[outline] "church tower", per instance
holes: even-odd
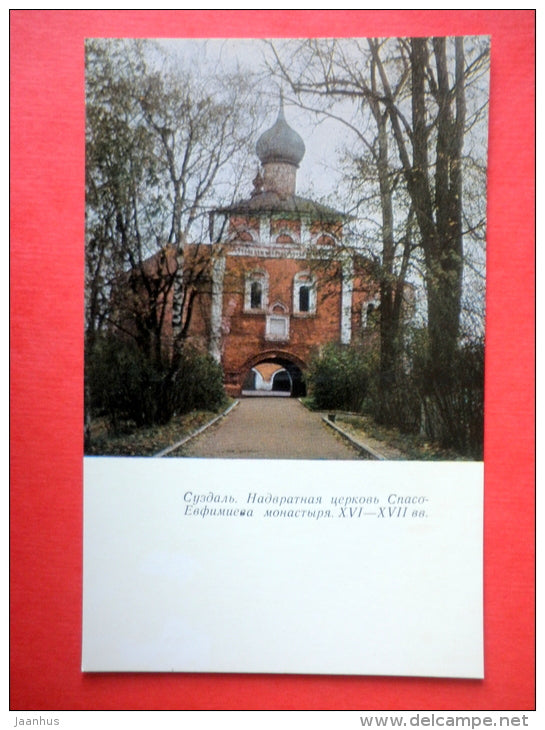
[[[271,192],[286,197],[296,194],[296,172],[305,153],[305,146],[301,136],[287,124],[284,113],[283,101],[281,97],[278,117],[274,125],[262,134],[256,145],[256,153],[262,165],[263,173],[262,184],[264,193]]]
[[[350,343],[355,322],[354,315],[354,269],[352,257],[343,254],[342,237],[346,217],[338,211],[297,194],[297,171],[305,153],[305,144],[301,136],[287,122],[281,97],[276,120],[257,140],[255,150],[260,166],[250,197],[213,213],[225,220],[221,240],[215,247],[210,315],[208,325],[209,352],[223,366],[226,390],[232,395],[240,395],[244,385],[278,366],[293,395],[304,394],[304,372],[315,349],[329,342]],[[326,276],[320,262],[331,262]]]

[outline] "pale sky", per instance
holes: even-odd
[[[337,209],[346,212],[350,212],[350,203],[343,191],[341,168],[341,155],[343,147],[351,142],[351,134],[345,125],[329,118],[319,117],[291,103],[289,90],[284,88],[285,114],[288,124],[299,133],[305,143],[306,151],[297,174],[297,194],[325,201]],[[278,107],[279,89],[278,82],[265,73],[263,57],[268,48],[262,39],[156,39],[157,43],[165,49],[174,63],[187,68],[194,74],[200,70],[203,78],[214,72],[248,71],[254,73],[264,72],[255,91],[263,97],[263,110],[258,120],[259,129],[253,142],[254,146],[260,134],[275,123]],[[483,133],[472,139],[472,144],[476,144],[481,155],[486,155],[487,130],[484,124]],[[340,117],[349,118],[356,108],[348,101],[344,106],[339,103],[334,110]],[[476,258],[474,262],[478,269],[485,270],[484,250],[479,247],[473,251]],[[252,174],[242,187],[248,194],[252,191]],[[380,226],[380,214],[372,224],[376,232]],[[475,103],[483,104],[485,97],[478,97]],[[362,121],[361,110],[357,110],[359,125]],[[275,44],[287,43],[279,39],[275,39]],[[255,170],[259,161],[255,156]],[[369,218],[363,227],[369,226]],[[481,291],[481,285],[477,283],[477,289]]]
[[[288,124],[299,133],[305,143],[306,151],[297,175],[297,193],[304,195],[309,193],[311,184],[315,198],[333,194],[338,188],[337,173],[334,169],[338,156],[338,148],[346,134],[342,125],[331,120],[318,121],[316,117],[290,103],[290,94],[285,91],[285,114]],[[259,70],[263,65],[264,42],[259,39],[161,39],[157,41],[182,63],[189,63],[193,68],[201,67],[204,71],[218,67],[226,71],[247,69],[253,71]],[[270,85],[261,87],[264,98],[263,111],[258,135],[273,125],[276,119],[279,86],[275,81],[271,80]],[[336,206],[343,209],[341,200]],[[272,102],[273,110],[266,109]]]

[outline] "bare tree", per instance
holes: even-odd
[[[367,206],[374,196],[379,202],[381,318],[381,375],[383,391],[391,386],[399,358],[400,313],[406,277],[411,269],[421,272],[426,294],[427,352],[424,367],[429,389],[446,391],[457,386],[451,370],[467,330],[461,331],[463,305],[484,300],[475,294],[482,286],[485,187],[481,175],[479,191],[468,194],[467,175],[486,168],[486,123],[488,55],[487,38],[414,38],[390,39],[303,41],[297,45],[270,44],[270,70],[282,78],[303,107],[339,119],[350,132],[353,143],[348,154],[352,197],[361,216],[361,203]],[[483,318],[475,309],[471,315]]]
[[[380,368],[381,390],[386,395],[394,386],[401,357],[403,305],[406,293],[406,280],[414,247],[413,232],[414,211],[407,198],[399,163],[392,151],[393,142],[389,122],[389,112],[382,102],[377,62],[364,41],[311,40],[303,42],[291,56],[271,44],[274,58],[271,70],[279,68],[283,79],[288,81],[300,104],[306,108],[336,120],[346,127],[353,142],[345,155],[345,178],[349,181],[351,206],[349,211],[355,219],[356,229],[351,239],[358,238],[356,247],[373,261],[373,274],[380,284]],[[379,244],[378,251],[369,225],[363,230],[359,224],[363,218],[371,222],[376,202],[377,219],[373,220]],[[404,79],[402,75],[395,93],[402,93]],[[406,197],[402,205],[399,201],[400,195]]]
[[[247,83],[239,76],[220,81],[209,76],[205,79],[183,70],[164,69],[159,50],[148,43],[91,41],[87,46],[87,332],[92,333],[110,317],[110,288],[119,277],[131,272],[133,285],[144,291],[147,302],[146,322],[142,320],[139,306],[134,309],[133,315],[140,318],[139,327],[148,330],[156,355],[164,328],[165,309],[169,296],[174,298],[174,322],[179,346],[188,329],[193,292],[206,278],[211,259],[207,230],[207,212],[212,203],[231,202],[241,178],[240,169],[246,162],[249,135],[254,118]],[[184,258],[188,242],[204,247],[198,255],[194,245],[189,262]],[[137,304],[129,298],[128,305]]]
[[[416,38],[341,42],[333,40],[304,42],[295,49],[279,49],[273,45],[274,63],[271,68],[281,75],[304,105],[335,115],[352,131],[359,143],[371,153],[380,192],[382,222],[383,314],[389,330],[395,306],[395,296],[391,289],[396,245],[402,244],[401,262],[408,254],[404,241],[394,238],[394,212],[393,191],[399,180],[394,168],[402,175],[409,202],[405,206],[405,221],[414,215],[418,225],[419,244],[424,255],[430,338],[430,360],[442,369],[448,370],[459,335],[463,266],[464,209],[462,191],[466,134],[482,114],[482,102],[473,107],[469,119],[466,110],[466,88],[487,72],[488,46],[485,39],[472,39],[469,57],[464,48],[464,39]],[[341,106],[344,99],[352,102],[351,106]],[[392,145],[397,153],[395,160],[391,153]]]
[[[212,204],[229,204],[236,194],[248,156],[248,141],[255,118],[249,77],[234,74],[219,79],[212,69],[204,78],[197,67],[184,68],[170,63],[162,48],[148,41],[89,41],[86,46],[86,354],[91,355],[98,334],[112,331],[135,341],[143,355],[169,379],[175,378],[177,365],[189,329],[198,292],[209,287],[214,250],[208,238],[208,211]]]

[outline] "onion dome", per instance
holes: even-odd
[[[256,146],[256,152],[262,164],[273,162],[286,163],[298,167],[305,153],[305,146],[303,141],[299,134],[292,129],[285,120],[282,97],[281,99],[278,117],[274,125],[268,130],[264,132],[258,140]]]

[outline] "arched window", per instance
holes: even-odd
[[[300,272],[294,277],[293,294],[293,307],[295,315],[311,315],[316,313],[316,283],[314,277],[307,271],[305,272]]]
[[[299,312],[308,312],[310,307],[310,288],[307,284],[299,286]]]
[[[263,294],[261,282],[257,281],[251,281],[250,298],[250,309],[262,309],[262,298]]]
[[[244,311],[249,312],[261,313],[267,308],[268,300],[268,275],[265,270],[259,269],[247,273],[245,280]]]

